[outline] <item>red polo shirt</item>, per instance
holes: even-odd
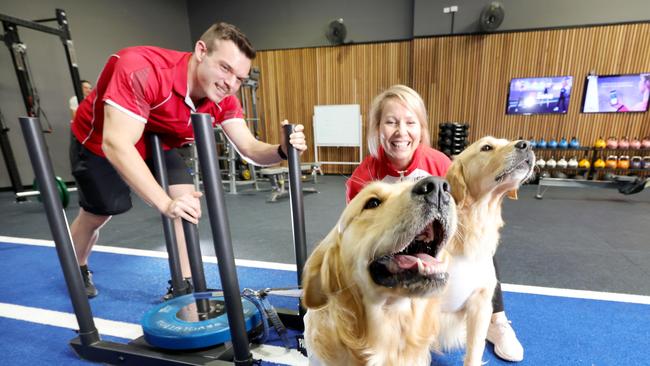
[[[441,152],[430,147],[419,144],[413,155],[411,162],[405,171],[397,171],[392,165],[385,153],[383,147],[379,146],[378,159],[371,155],[367,156],[362,162],[354,171],[346,183],[346,200],[348,203],[368,184],[373,181],[381,181],[389,183],[393,183],[405,180],[417,180],[427,176],[437,176],[444,177],[451,164],[451,160]]]
[[[87,149],[100,156],[105,156],[101,150],[104,118],[104,105],[108,104],[126,113],[138,121],[145,124],[145,133],[157,133],[167,148],[178,147],[194,140],[194,136],[190,118],[191,113],[207,113],[213,116],[214,125],[243,119],[243,112],[238,99],[234,96],[228,96],[217,104],[204,97],[199,106],[194,105],[188,94],[187,70],[191,53],[146,46],[139,46],[124,49],[111,56],[101,73],[94,89],[81,103],[72,124],[72,133]],[[143,137],[135,145],[142,157],[148,157],[148,140]]]

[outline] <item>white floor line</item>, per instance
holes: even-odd
[[[38,308],[5,303],[0,303],[0,317],[8,318],[40,324],[48,325],[76,330],[79,329],[75,314]],[[100,334],[118,337],[126,339],[133,339],[142,336],[142,328],[138,325],[124,322],[101,319],[102,318],[94,318],[95,324]]]
[[[502,284],[503,291],[552,296],[587,299],[612,301],[643,304],[650,305],[650,296],[620,293],[604,292],[556,288],[508,284]]]
[[[508,284],[503,283],[502,286],[503,291],[563,297],[591,299],[644,304],[650,304],[650,296],[619,293],[592,291],[557,288]],[[107,253],[162,258],[168,258],[165,252],[157,251],[125,248],[108,246],[95,246],[95,250]],[[297,270],[295,264],[242,260],[236,259],[235,262],[237,266],[293,271]],[[9,244],[21,244],[54,247],[54,242],[50,240],[43,240],[3,236],[0,236],[0,242],[5,242]],[[204,256],[204,262],[209,263],[217,263],[216,258],[211,256]]]
[[[0,303],[0,317],[69,329],[74,330],[78,330],[78,325],[75,315],[70,313],[23,306],[5,303]],[[308,365],[307,358],[306,358],[296,350],[287,350],[282,347],[266,345],[258,345],[250,349],[254,358],[270,362],[288,365]],[[117,337],[130,340],[137,338],[143,335],[141,326],[138,324],[109,320],[98,318],[94,318],[95,325],[101,335],[105,335]],[[72,334],[70,338],[74,338]]]
[[[158,258],[168,258],[167,253],[162,251],[148,250],[109,246],[96,245],[93,249],[95,251],[108,253]],[[258,261],[241,259],[235,259],[236,266],[259,268],[290,271],[296,271],[296,265],[283,263]],[[9,244],[19,244],[41,246],[54,247],[54,242],[51,240],[44,240],[4,236],[0,236],[0,242],[5,242]],[[202,256],[204,263],[217,263],[217,258],[213,256]]]

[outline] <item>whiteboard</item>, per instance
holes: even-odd
[[[361,129],[361,122],[360,105],[356,104],[348,105],[318,105],[314,106],[313,126],[314,126],[314,142],[316,146],[349,146],[360,147],[362,138]]]

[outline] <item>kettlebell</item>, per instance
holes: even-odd
[[[620,156],[618,160],[617,167],[619,169],[629,169],[630,165],[630,160],[629,156],[625,155],[621,156]]]
[[[544,168],[546,164],[546,163],[544,159],[541,158],[536,161],[536,166],[541,167],[539,168]]]
[[[633,156],[630,161],[630,167],[633,169],[641,169],[642,167],[643,161],[641,156]]]
[[[641,142],[641,148],[644,149],[650,149],[650,136],[646,136]]]
[[[569,143],[569,147],[573,149],[576,149],[580,147],[580,144],[577,138],[573,136]]]
[[[599,157],[594,163],[594,168],[598,169],[602,169],[605,168],[606,165],[604,159],[603,161],[602,157]]]
[[[628,139],[627,136],[625,136],[619,140],[618,143],[618,148],[621,149],[628,149],[630,148],[630,144]]]
[[[650,169],[650,156],[645,156],[643,159],[641,168],[644,169]]]
[[[630,143],[630,148],[633,149],[640,149],[641,147],[641,143],[637,137],[635,137]]]
[[[604,139],[601,137],[600,137],[595,141],[594,146],[594,148],[599,149],[603,149],[606,147],[606,143]]]
[[[565,137],[562,137],[559,143],[558,144],[558,148],[565,149],[567,149],[569,146],[568,142]]]
[[[568,164],[568,163],[563,156],[559,161],[558,159],[556,166],[563,169],[567,168]]]
[[[617,156],[615,155],[609,155],[606,160],[605,164],[606,168],[612,169],[616,169],[617,167]]]
[[[555,168],[557,164],[557,163],[552,156],[550,159],[546,161],[546,167],[551,168]]]
[[[547,143],[544,139],[543,137],[538,140],[537,145],[538,148],[543,149],[547,148]]]
[[[589,169],[591,165],[590,161],[585,157],[586,158],[581,159],[579,163],[578,162],[578,167],[584,169]]]
[[[558,147],[558,143],[553,137],[548,143],[548,148],[553,149],[557,148]]]
[[[578,162],[576,157],[574,155],[568,162],[567,167],[573,169],[578,168]]]
[[[532,149],[535,149],[537,147],[537,143],[533,137],[531,136],[529,139],[529,143]]]
[[[618,142],[616,138],[612,136],[613,137],[608,138],[606,145],[606,148],[611,149],[617,149],[618,147]]]
[[[569,177],[565,174],[565,173],[555,170],[551,175],[552,178],[565,179]]]

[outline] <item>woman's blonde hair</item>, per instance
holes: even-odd
[[[375,97],[370,108],[367,135],[368,148],[371,155],[377,158],[380,144],[379,137],[379,127],[382,113],[386,103],[389,100],[397,100],[414,113],[420,122],[421,128],[421,137],[420,144],[430,146],[430,138],[428,130],[428,126],[426,108],[422,99],[416,91],[407,86],[398,84],[392,86]]]

